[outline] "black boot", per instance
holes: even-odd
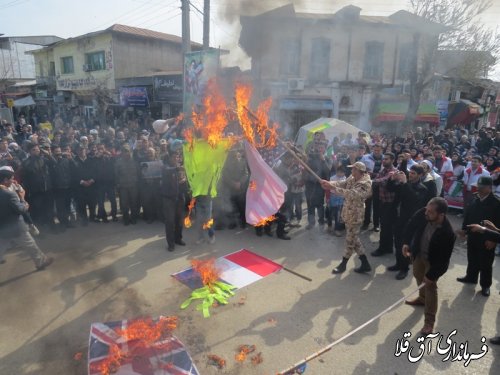
[[[337,267],[332,270],[332,274],[340,274],[346,271],[346,265],[349,259],[350,258],[347,258],[343,257],[341,262]]]
[[[354,269],[355,272],[359,273],[363,273],[371,271],[371,267],[367,260],[366,255],[362,255],[358,257],[361,261],[361,263],[360,267]]]

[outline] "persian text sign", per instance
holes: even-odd
[[[147,91],[146,87],[121,87],[120,90],[120,105],[127,107],[148,107],[149,103]]]

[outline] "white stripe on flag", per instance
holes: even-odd
[[[215,265],[222,271],[220,277],[224,281],[238,288],[242,288],[263,278],[259,275],[223,257],[216,259]]]

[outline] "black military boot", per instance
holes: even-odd
[[[350,258],[347,258],[343,257],[341,262],[337,267],[332,270],[332,274],[340,274],[346,271],[346,265],[349,259]]]
[[[368,262],[366,255],[362,255],[358,257],[361,261],[361,263],[360,267],[354,269],[355,272],[360,273],[370,272],[371,271],[371,267],[369,263]]]

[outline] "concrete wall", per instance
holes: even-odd
[[[115,79],[150,76],[152,72],[163,71],[182,70],[182,66],[183,62],[182,57],[181,46],[176,44],[159,40],[129,37],[116,34],[113,37],[113,48],[115,71]]]
[[[0,44],[0,79],[35,79],[35,60],[32,54],[26,54],[27,51],[35,50],[41,48],[41,45],[27,44],[18,42],[11,40],[6,40]]]
[[[114,61],[112,43],[112,38],[110,33],[106,33],[91,37],[74,40],[59,44],[53,48],[53,60],[55,63],[55,71],[57,86],[57,90],[67,91],[90,90],[94,89],[99,86],[104,87],[111,90],[115,88],[113,66],[114,68]],[[103,51],[105,55],[105,70],[100,70],[85,72],[83,67],[86,63],[85,57],[86,53],[99,52]],[[74,73],[62,74],[62,57],[73,56]],[[43,75],[47,76],[47,70],[45,70]]]
[[[268,38],[266,53],[261,56],[261,76],[262,80],[273,79],[288,79],[280,72],[281,46],[284,39],[291,38],[297,38],[301,41],[300,68],[299,77],[309,79],[312,43],[313,38],[322,37],[330,40],[330,58],[329,75],[327,81],[339,82],[344,81],[361,82],[369,84],[393,84],[393,78],[396,85],[402,83],[398,78],[398,71],[401,45],[412,42],[412,37],[409,30],[375,24],[360,23],[353,26],[350,31],[348,27],[326,22],[309,23],[292,21],[280,21],[280,26],[266,34]],[[375,41],[384,43],[383,75],[382,79],[370,80],[363,77],[365,58],[365,42]],[[350,58],[349,57],[349,43],[351,43]]]

